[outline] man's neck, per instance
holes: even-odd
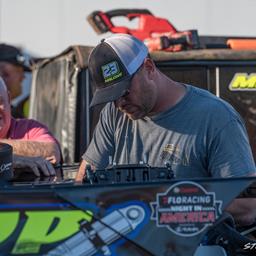
[[[183,84],[172,80],[165,76],[164,76],[160,79],[163,80],[159,82],[158,87],[158,93],[157,102],[153,110],[154,114],[157,114],[165,111],[176,105],[185,95],[186,93],[186,86]]]

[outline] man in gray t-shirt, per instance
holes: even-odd
[[[81,181],[85,173],[85,167],[88,162],[95,169],[107,168],[110,158],[118,164],[136,164],[145,159],[149,166],[163,167],[168,161],[177,178],[202,177],[219,177],[248,176],[255,175],[255,167],[244,124],[237,112],[227,103],[204,90],[173,81],[157,69],[152,59],[148,58],[148,50],[142,42],[129,35],[118,34],[106,39],[96,46],[89,57],[89,69],[91,77],[97,88],[91,103],[92,106],[102,103],[107,103],[102,111],[91,142],[84,155],[76,180]],[[234,209],[247,209],[248,203],[245,208],[243,204],[236,205],[232,209],[232,213],[239,219],[241,213],[244,223],[250,223],[256,216],[247,211],[237,214]]]
[[[102,112],[91,143],[83,157],[83,159],[90,163],[98,169],[107,167],[110,155],[116,164],[135,164],[145,159],[150,166],[164,166],[167,161],[178,178],[193,177],[220,177],[243,176],[254,172],[254,163],[243,122],[233,108],[223,101],[206,91],[187,85],[185,95],[177,104],[158,114],[136,120],[130,120],[129,117],[117,109],[113,103],[108,103]]]

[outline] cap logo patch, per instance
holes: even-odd
[[[104,65],[101,67],[105,83],[110,82],[116,79],[121,77],[123,74],[120,70],[118,63],[115,61],[113,61],[109,63],[105,65]]]
[[[24,63],[25,59],[24,56],[20,55],[17,55],[16,58],[17,61],[21,63]]]

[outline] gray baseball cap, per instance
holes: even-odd
[[[90,106],[94,106],[100,104],[116,100],[123,95],[130,85],[130,81],[133,75],[143,63],[148,54],[148,49],[143,42],[132,36],[125,34],[116,34],[103,40],[94,48],[89,57],[88,64],[89,72],[96,89],[92,100]]]

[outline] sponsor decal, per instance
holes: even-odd
[[[103,76],[104,78],[105,83],[110,82],[117,79],[122,76],[122,72],[121,72],[117,62],[115,61],[109,63],[105,65],[104,65],[101,67]]]
[[[140,224],[144,221],[145,217],[145,211],[143,207],[139,205],[128,205],[128,206],[116,209],[117,210],[112,211],[104,217],[93,222],[89,225],[81,223],[81,230],[76,234],[47,253],[50,255],[100,255],[116,255],[114,252],[116,247],[113,243],[121,239],[121,236],[125,236],[132,232],[136,230]]]
[[[152,212],[151,219],[155,221],[158,227],[165,227],[177,235],[185,237],[194,236],[204,231],[208,226],[212,225],[221,214],[221,209],[222,201],[216,201],[214,192],[208,192],[198,183],[187,181],[176,183],[169,188],[166,193],[158,193],[157,196],[156,201],[151,203]]]
[[[61,241],[74,234],[79,230],[79,221],[83,220],[87,222],[92,222],[92,213],[88,211],[84,212],[79,210],[55,210],[51,211],[25,211],[26,220],[16,240],[12,249],[10,249],[10,255],[14,254],[17,255],[38,254],[44,245],[45,246],[57,242]],[[10,212],[0,212],[0,225],[1,229],[0,236],[0,243],[4,243],[6,240],[11,238],[19,230],[20,223],[19,223],[21,215],[18,211]]]
[[[236,73],[233,78],[229,85],[229,90],[234,91],[256,91],[256,73],[246,74],[248,73]]]
[[[0,212],[0,251],[7,253],[5,255],[46,255],[76,255],[115,255],[115,250],[123,240],[121,236],[126,236],[130,238],[138,235],[141,229],[149,219],[149,209],[145,204],[135,201],[130,201],[120,205],[114,205],[108,209],[103,217],[97,217],[98,213],[90,210],[83,211],[74,209],[72,210],[38,210],[34,209],[23,211],[10,211],[10,209],[6,211]],[[98,206],[88,205],[88,209],[94,208]],[[44,206],[37,204],[36,208]],[[83,206],[87,208],[86,202]],[[68,203],[62,205],[67,207]],[[50,204],[51,208],[54,205]]]
[[[12,165],[12,162],[8,163],[4,163],[1,165],[0,166],[0,173],[2,173],[11,169]]]

